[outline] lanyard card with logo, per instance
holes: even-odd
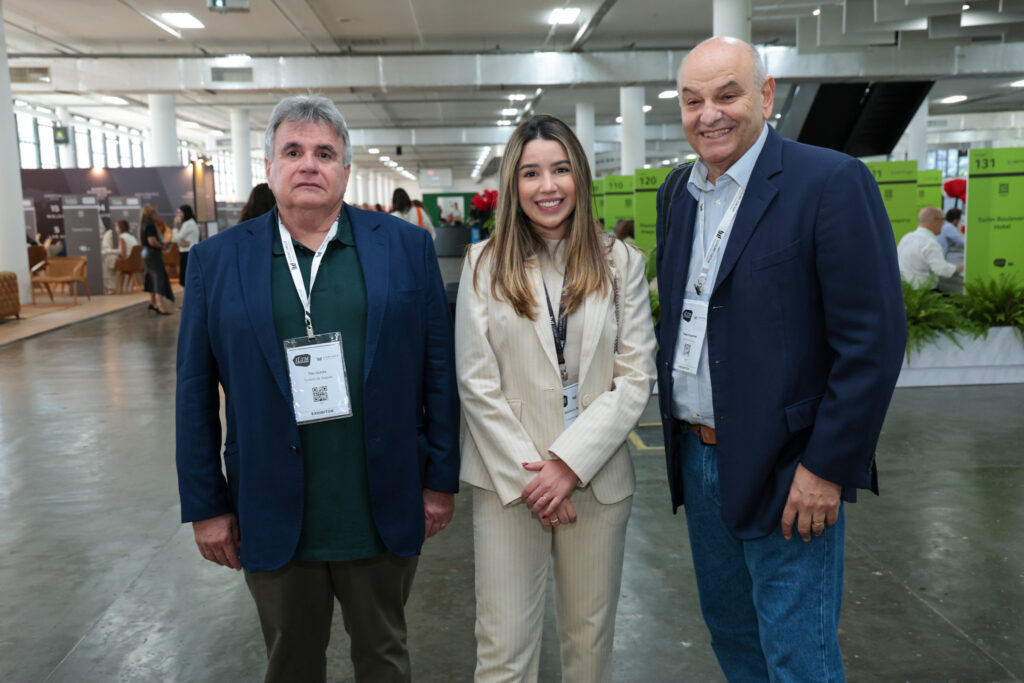
[[[706,293],[707,300],[692,298],[684,299],[683,308],[673,365],[674,370],[692,375],[696,375],[707,330],[710,291],[706,291],[708,277],[716,255],[722,247],[731,231],[743,197],[744,189],[739,187],[725,214],[717,227],[709,245],[704,246],[705,218],[705,202],[703,197],[698,205],[698,217],[696,229],[698,246],[704,253],[700,271],[692,287],[698,297]]]
[[[329,243],[337,233],[338,225],[337,220],[314,255],[310,275],[309,294],[305,289],[291,237],[283,225],[279,223],[280,236],[292,279],[304,311],[307,336],[287,339],[283,342],[292,392],[293,407],[298,425],[349,417],[352,413],[340,331],[314,335],[310,309],[310,298],[318,271]]]
[[[560,302],[558,318],[555,317],[549,294],[544,282],[545,296],[549,312],[549,320],[551,325],[562,385],[563,403],[563,418],[564,428],[568,429],[578,417],[578,383],[566,384],[568,380],[567,364],[564,353],[565,349],[567,332],[567,317],[565,313],[564,304]],[[562,287],[564,291],[567,281],[567,274],[563,279]]]

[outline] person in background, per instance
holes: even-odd
[[[142,259],[145,267],[144,290],[149,293],[150,302],[149,309],[160,315],[171,315],[170,311],[164,310],[163,299],[173,302],[174,296],[163,260],[163,250],[167,244],[161,239],[158,223],[163,223],[157,215],[155,206],[148,204],[143,207],[140,217],[140,232],[142,247]]]
[[[636,248],[635,237],[635,224],[634,220],[628,219],[619,219],[613,229],[614,236],[628,245],[632,247]]]
[[[273,209],[276,202],[274,195],[272,191],[267,183],[258,183],[251,191],[246,203],[241,212],[239,218],[239,223],[261,216]]]
[[[412,224],[427,230],[430,233],[431,237],[435,237],[435,231],[429,216],[422,206],[416,206],[407,193],[403,188],[396,188],[393,193],[392,202],[392,214]]]
[[[461,480],[473,486],[477,659],[475,681],[537,681],[547,578],[552,559],[563,679],[567,683],[598,683],[611,680],[615,614],[620,588],[625,538],[635,484],[633,467],[625,440],[648,402],[655,375],[653,356],[655,344],[642,253],[605,234],[593,217],[589,164],[577,138],[563,121],[541,114],[523,121],[512,133],[503,158],[494,236],[471,247],[464,262],[457,300],[455,335],[457,377],[466,427],[463,440]]]
[[[926,285],[933,286],[936,277],[951,277],[962,272],[964,268],[964,263],[953,264],[946,261],[943,257],[942,248],[937,238],[940,234],[945,219],[939,207],[928,206],[921,209],[918,215],[918,226],[916,230],[903,236],[897,246],[897,251],[900,273],[903,279],[916,288]]]
[[[114,266],[120,253],[117,224],[104,231],[101,237],[102,270],[104,286],[104,290],[106,294],[113,294],[116,288],[116,279],[117,275]]]
[[[947,257],[952,247],[959,247],[962,251],[965,247],[965,237],[960,231],[960,224],[963,213],[959,208],[952,208],[947,211],[945,215],[945,221],[941,227],[940,233],[936,237],[942,250],[943,258]]]
[[[128,258],[133,248],[138,245],[138,241],[135,236],[131,233],[130,225],[128,221],[123,219],[118,221],[116,225],[119,238],[118,244],[119,258]]]
[[[184,204],[180,207],[175,217],[175,223],[179,228],[173,232],[173,240],[178,243],[179,253],[179,283],[184,287],[189,251],[193,245],[199,242],[200,238],[199,228],[191,206]]]

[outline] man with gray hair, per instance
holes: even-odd
[[[680,66],[678,85],[684,134],[700,159],[671,173],[658,194],[657,267],[662,311],[658,358],[659,396],[673,509],[684,504],[702,611],[718,661],[729,681],[841,681],[844,676],[838,636],[843,581],[844,501],[853,502],[860,487],[877,492],[874,449],[902,361],[906,327],[893,235],[876,183],[864,164],[849,156],[783,139],[767,122],[773,111],[774,86],[753,46],[733,38],[715,37],[693,48]]]
[[[267,681],[324,681],[334,599],[341,603],[356,681],[411,681],[404,611],[423,541],[444,528],[452,517],[459,466],[457,439],[459,426],[450,317],[437,260],[429,234],[389,215],[361,210],[343,203],[353,153],[344,119],[329,99],[298,95],[281,101],[272,112],[265,139],[267,178],[277,202],[276,209],[194,246],[177,347],[176,454],[183,523],[191,523],[199,551],[208,560],[243,572],[258,611],[268,653]],[[218,385],[225,395],[226,434],[222,445]]]

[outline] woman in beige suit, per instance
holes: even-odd
[[[610,680],[613,634],[634,476],[625,441],[648,401],[655,375],[653,333],[642,254],[605,234],[592,215],[590,169],[579,142],[566,123],[541,114],[521,123],[513,132],[502,161],[499,201],[493,237],[470,248],[462,273],[456,311],[456,350],[458,381],[465,423],[461,479],[473,487],[477,617],[477,681],[537,681],[547,571],[553,560],[563,681],[584,683]]]

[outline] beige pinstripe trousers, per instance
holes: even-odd
[[[475,678],[476,683],[532,683],[537,681],[548,567],[553,563],[558,630],[561,647],[562,679],[565,683],[596,683],[610,681],[615,617],[620,588],[626,528],[631,510],[631,496],[608,506],[597,501],[589,488],[577,490],[570,496],[579,518],[575,524],[554,528],[543,527],[522,502],[504,508],[495,492],[473,487],[473,507],[477,617],[476,621],[477,659]]]

